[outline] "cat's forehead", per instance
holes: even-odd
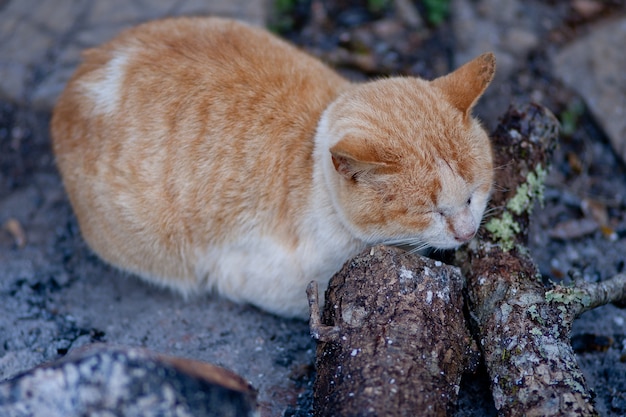
[[[479,155],[479,157],[473,157],[468,160],[451,161],[440,159],[434,164],[439,188],[439,192],[433,202],[440,207],[452,207],[464,205],[475,196],[484,196],[489,194],[493,183],[493,175],[492,164],[490,156],[490,150],[487,150],[485,155]]]
[[[449,160],[443,157],[421,155],[417,156],[408,154],[402,159],[402,168],[397,171],[396,179],[399,185],[404,183],[402,187],[412,195],[411,199],[421,200],[425,198],[432,205],[443,208],[457,207],[465,204],[476,192],[483,193],[489,193],[493,179],[489,160],[482,167],[480,161],[475,161],[468,168],[460,161]]]
[[[458,112],[447,101],[440,90],[427,81],[419,78],[398,78],[386,79],[363,85],[356,93],[356,100],[362,106],[373,114],[377,114],[383,117],[391,117],[408,120],[425,119],[432,117],[437,118],[440,111]]]
[[[435,164],[438,175],[437,175],[440,185],[440,191],[437,201],[440,204],[451,204],[460,201],[466,200],[469,193],[471,193],[472,185],[468,179],[459,173],[457,168],[447,161],[442,159],[438,159]]]
[[[406,148],[419,147],[423,149],[432,145],[444,149],[449,146],[449,142],[458,142],[458,138],[467,127],[464,122],[463,114],[447,102],[439,90],[424,80],[413,78],[391,78],[362,85],[345,94],[337,100],[328,116],[329,128],[339,137],[349,133],[378,141],[380,146],[391,148]]]

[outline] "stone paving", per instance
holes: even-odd
[[[122,29],[144,21],[166,16],[210,14],[237,18],[261,25],[266,23],[268,0],[69,0],[0,0],[0,96],[18,103],[28,104],[44,110],[51,108],[56,98],[79,61],[81,50],[98,44],[110,38]]]

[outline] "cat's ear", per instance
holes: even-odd
[[[491,82],[494,76],[496,67],[496,61],[493,53],[489,52],[481,55],[460,67],[448,75],[433,80],[432,84],[442,90],[447,99],[450,103],[464,114],[467,118],[472,108]]]
[[[356,180],[364,178],[377,171],[384,170],[391,165],[387,162],[381,160],[380,154],[373,148],[364,143],[353,138],[344,138],[330,149],[332,161],[336,171],[345,178],[351,180]]]

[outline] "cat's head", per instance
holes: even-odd
[[[318,137],[327,138],[324,175],[334,203],[344,223],[355,236],[369,243],[388,243],[422,245],[438,248],[454,248],[472,239],[479,227],[490,193],[493,180],[492,152],[488,135],[469,112],[492,80],[495,69],[495,57],[488,52],[445,76],[430,82],[415,78],[390,78],[359,85],[341,95],[326,111],[320,123]]]

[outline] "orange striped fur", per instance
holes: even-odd
[[[369,245],[387,243],[453,248],[471,239],[479,226],[492,184],[492,162],[489,138],[469,111],[490,83],[495,69],[493,54],[484,54],[454,72],[431,82],[415,78],[391,78],[360,84],[350,83],[327,66],[260,28],[221,18],[177,18],[151,22],[126,31],[110,42],[85,52],[83,61],[59,99],[52,118],[53,147],[64,183],[86,241],[105,261],[144,278],[187,293],[213,289],[234,300],[251,303],[276,314],[300,317],[307,316],[306,285],[316,279],[323,287],[344,262]]]

